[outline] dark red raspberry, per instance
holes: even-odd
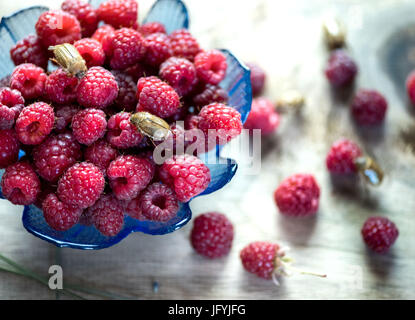
[[[43,44],[45,48],[56,45],[66,43],[73,43],[81,38],[81,27],[79,22],[75,16],[67,12],[59,10],[51,10],[42,13],[39,18],[35,26],[37,35]]]
[[[84,152],[84,156],[85,160],[90,162],[94,164],[106,175],[106,170],[109,165],[112,161],[118,157],[119,153],[116,149],[111,146],[108,142],[103,139],[101,139],[86,148]]]
[[[0,105],[0,130],[10,129],[13,127],[15,120],[15,112],[8,107],[1,104]]]
[[[169,117],[176,113],[177,110],[180,106],[180,99],[177,93],[172,87],[155,76],[148,77],[139,79],[137,86],[137,98],[138,100],[137,111],[146,111],[163,118]]]
[[[312,215],[317,212],[319,205],[320,189],[314,177],[309,174],[295,174],[283,180],[274,193],[274,199],[281,213],[288,216],[295,216],[299,217]]]
[[[406,85],[407,93],[409,97],[411,102],[415,105],[415,70],[408,75],[408,76],[406,80]]]
[[[105,61],[105,55],[104,51],[100,42],[94,39],[84,38],[79,40],[74,43],[75,48],[76,48],[85,61],[88,68],[96,66],[102,66]]]
[[[121,112],[114,115],[109,119],[107,128],[108,127],[107,139],[115,148],[125,149],[138,146],[140,143],[143,137],[142,135],[137,129],[130,121],[130,113],[126,112]]]
[[[353,99],[351,106],[351,111],[354,118],[358,124],[363,125],[377,125],[381,124],[384,120],[386,114],[387,108],[387,102],[385,98],[378,91],[372,90],[360,89],[356,94]]]
[[[179,201],[184,202],[188,202],[193,197],[203,192],[209,185],[211,177],[209,168],[197,157],[188,155],[177,155],[165,161],[160,168],[159,173],[161,180],[166,184],[172,188],[175,192]]]
[[[0,88],[0,130],[12,128],[15,122],[24,106],[25,101],[21,93],[17,90],[13,90],[7,87],[2,87],[4,88]]]
[[[138,5],[137,1],[133,0],[109,0],[101,4],[97,10],[99,20],[103,21],[107,24],[111,24],[114,28],[118,29],[122,27],[133,27],[137,21],[138,17]]]
[[[260,97],[253,99],[251,109],[251,110],[245,123],[244,124],[244,129],[249,129],[251,134],[253,129],[261,129],[261,135],[264,136],[270,135],[272,133],[278,128],[280,121],[280,117],[273,104],[270,100],[264,97]]]
[[[347,54],[346,50],[338,49],[332,52],[328,61],[325,71],[326,76],[330,83],[335,87],[341,87],[346,86],[353,82],[358,70],[357,66],[351,57]]]
[[[130,67],[124,70],[124,71],[134,79],[134,80],[136,84],[139,78],[145,77],[154,76],[158,74],[158,70],[155,69],[143,63],[137,63]]]
[[[203,51],[196,55],[194,62],[196,70],[198,76],[201,81],[215,85],[219,84],[225,77],[227,68],[226,56],[218,50],[214,49],[213,50]]]
[[[63,104],[75,102],[77,99],[77,91],[78,79],[75,77],[70,75],[62,69],[57,69],[50,74],[47,79],[45,85],[45,89],[47,96],[51,101],[59,104]]]
[[[76,105],[63,105],[55,107],[55,125],[54,130],[57,132],[62,132],[66,130],[68,128],[72,121],[73,116],[80,111],[80,107]]]
[[[47,76],[43,69],[33,64],[27,63],[19,65],[15,68],[12,74],[10,81],[10,86],[12,89],[16,89],[21,92],[22,96],[26,99],[34,99],[40,97],[44,94],[45,83],[47,78]]]
[[[41,190],[38,195],[36,200],[34,203],[34,205],[40,209],[42,209],[43,202],[49,194],[57,193],[56,192],[57,186],[55,185],[50,184],[50,182],[45,181],[41,179],[40,178],[41,186],[40,188]]]
[[[93,67],[88,70],[86,74],[81,80],[78,86],[77,95],[78,103],[85,107],[98,108],[102,109],[112,104],[116,98],[118,94],[118,86],[116,81],[113,75],[107,70],[101,67]]]
[[[139,198],[142,214],[145,217],[149,220],[154,221],[165,222],[175,217],[179,209],[178,201],[175,194],[169,187],[161,183],[155,183],[148,186],[141,194]]]
[[[166,34],[166,30],[163,24],[159,22],[147,22],[139,27],[138,31],[145,37],[151,34],[157,33],[161,33]]]
[[[72,126],[73,134],[77,141],[82,144],[89,145],[93,143],[104,136],[106,131],[107,125],[106,116],[103,110],[97,109],[89,108],[80,111],[73,116],[72,122]]]
[[[169,36],[171,47],[172,48],[173,56],[182,57],[187,59],[193,62],[195,57],[199,52],[201,50],[197,41],[190,33],[187,29],[183,29],[173,31]]]
[[[253,96],[255,96],[259,95],[263,92],[265,84],[266,76],[265,72],[260,66],[255,63],[248,63],[246,64],[250,70],[250,76],[252,91]]]
[[[124,111],[134,111],[137,103],[136,94],[137,87],[133,77],[122,71],[113,70],[111,71],[115,78],[117,82],[119,90],[118,92],[118,96],[115,102],[118,108]]]
[[[193,102],[195,106],[202,107],[209,104],[214,103],[227,103],[229,98],[228,93],[224,89],[219,86],[210,84],[205,84],[200,92],[193,97]]]
[[[112,53],[110,63],[111,68],[116,69],[124,69],[133,65],[143,58],[145,55],[145,43],[144,39],[138,31],[128,28],[121,28],[123,29],[116,30],[112,38],[111,47]]]
[[[194,221],[194,223],[190,238],[192,246],[199,254],[209,258],[218,258],[227,255],[231,248],[234,235],[234,229],[232,224],[224,214],[216,212],[209,212],[199,215]]]
[[[65,231],[69,229],[74,226],[78,222],[80,217],[82,213],[82,209],[75,206],[65,204],[59,200],[55,193],[50,193],[45,199],[42,204],[42,208],[44,217],[47,223],[52,229],[60,231]]]
[[[166,81],[169,85],[173,87],[180,96],[184,96],[191,92],[197,82],[196,70],[194,65],[188,60],[184,58],[171,57],[161,64],[159,74],[162,79]]]
[[[148,35],[145,39],[146,53],[145,58],[145,62],[150,65],[154,67],[158,67],[158,66],[172,55],[172,52],[169,39],[167,35],[162,33],[153,33],[155,34]]]
[[[399,232],[395,224],[387,218],[383,217],[375,216],[367,219],[363,226],[361,231],[362,235],[364,241],[370,249],[376,252],[381,254],[386,253],[396,240],[399,234]]]
[[[15,125],[15,129],[17,133],[19,139],[23,144],[32,145],[36,145],[41,143],[49,134],[52,131],[54,123],[54,115],[53,108],[49,104],[42,102],[36,102],[24,108],[19,115]]]
[[[42,178],[50,182],[56,182],[65,171],[79,160],[80,160],[82,156],[81,147],[70,132],[63,133],[50,136],[43,142],[32,150],[33,162],[37,172]]]
[[[40,191],[40,181],[33,168],[28,162],[21,161],[10,165],[6,168],[1,180],[1,185],[3,196],[15,205],[29,205],[34,203]]]
[[[140,195],[135,198],[129,201],[126,201],[125,204],[125,213],[131,217],[140,221],[144,221],[148,219],[142,214],[141,203]]]
[[[90,37],[94,32],[97,28],[98,22],[98,17],[96,12],[92,6],[85,0],[66,0],[62,3],[61,8],[62,10],[70,13],[76,17],[79,22],[81,27],[82,37]]]
[[[0,130],[0,167],[1,169],[5,168],[18,160],[19,150],[20,145],[15,131],[10,129]]]
[[[77,163],[70,167],[59,180],[58,184],[57,193],[60,200],[66,204],[70,205],[77,206],[83,209],[91,206],[96,202],[104,190],[105,184],[105,179],[103,174],[99,168],[93,164],[88,162],[80,162],[82,163]]]
[[[46,70],[48,63],[48,56],[47,52],[39,39],[36,35],[29,35],[16,43],[10,50],[10,55],[12,60],[16,66],[25,63],[31,63],[36,65]]]
[[[0,87],[8,87],[10,86],[11,74],[10,74],[8,75],[7,75],[0,79]]]
[[[357,172],[357,168],[355,162],[356,158],[362,155],[362,152],[358,145],[351,141],[346,139],[341,139],[333,143],[327,155],[326,160],[327,169],[332,173],[339,174],[349,174]]]
[[[197,115],[190,115],[186,117],[184,122],[186,130],[197,129],[200,121],[201,117]]]
[[[90,213],[88,210],[84,210],[79,219],[79,224],[86,226],[92,226],[94,223],[94,218]]]
[[[131,200],[137,196],[141,190],[145,189],[152,179],[154,175],[154,167],[149,160],[130,155],[122,155],[111,162],[107,169],[107,175],[114,194],[119,200]]]
[[[103,49],[106,56],[108,57],[112,55],[112,49],[111,47],[112,39],[114,36],[115,29],[112,26],[108,25],[104,25],[100,27],[99,27],[92,36],[92,39],[94,39],[101,43],[102,49]]]

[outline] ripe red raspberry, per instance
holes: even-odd
[[[145,56],[146,49],[145,46],[145,41],[139,32],[133,29],[127,28],[122,28],[114,32],[114,36],[112,37],[111,46],[112,53],[110,61],[110,65],[112,69],[124,69],[135,64]]]
[[[361,150],[358,145],[351,141],[346,139],[341,139],[333,143],[327,155],[326,160],[327,169],[332,173],[339,174],[349,174],[357,172],[357,168],[355,162],[356,158],[362,155]]]
[[[171,47],[172,48],[173,56],[182,57],[187,59],[193,62],[195,57],[199,52],[201,50],[197,41],[190,33],[187,29],[183,29],[173,31],[169,36]]]
[[[107,125],[106,116],[103,110],[97,109],[89,108],[80,111],[73,116],[72,122],[72,126],[73,134],[77,141],[82,144],[89,145],[96,141],[104,136],[106,131]]]
[[[138,146],[140,143],[143,137],[142,135],[137,129],[130,121],[130,113],[126,112],[121,112],[114,115],[109,119],[108,124],[108,128],[107,139],[115,148],[125,149]]]
[[[139,198],[141,208],[143,216],[149,220],[153,221],[166,222],[175,217],[179,209],[178,201],[175,194],[169,187],[161,183],[155,183],[148,186],[141,194]]]
[[[146,53],[145,58],[145,62],[150,65],[154,67],[158,67],[158,66],[172,55],[172,52],[169,39],[167,35],[162,33],[153,33],[155,34],[148,35],[145,39]]]
[[[91,145],[86,148],[84,152],[84,156],[85,160],[90,162],[94,164],[106,175],[106,170],[109,165],[114,159],[118,157],[119,154],[117,150],[111,146],[108,142],[102,139],[95,142]]]
[[[325,74],[330,83],[335,87],[343,87],[348,85],[352,83],[358,71],[357,66],[351,57],[347,54],[345,50],[337,49],[331,53],[329,60],[325,69]]]
[[[92,36],[92,39],[94,39],[101,43],[102,49],[103,49],[106,56],[108,57],[112,55],[112,50],[111,45],[115,30],[112,26],[108,25],[103,25],[96,30]]]
[[[363,125],[377,125],[381,124],[384,120],[386,114],[387,108],[387,102],[385,98],[378,91],[372,90],[360,89],[356,94],[353,99],[351,106],[351,111],[354,118],[358,124]]]
[[[177,155],[165,161],[160,168],[159,173],[161,180],[166,184],[172,188],[175,192],[179,201],[184,202],[188,202],[193,197],[203,192],[209,185],[211,177],[209,168],[197,157],[188,155]]]
[[[381,254],[386,253],[393,244],[397,238],[399,234],[399,232],[395,224],[387,218],[377,216],[379,217],[371,217],[367,219],[363,226],[361,231],[362,235],[364,241],[370,249],[376,252]]]
[[[218,258],[227,255],[231,248],[234,235],[234,229],[232,224],[225,215],[217,212],[209,212],[199,215],[194,221],[194,223],[190,238],[192,246],[199,254],[209,258]]]
[[[263,91],[265,84],[266,76],[265,72],[260,66],[255,63],[246,63],[247,66],[250,70],[250,76],[252,91],[252,96],[256,96],[260,95]]]
[[[77,99],[79,104],[85,107],[98,108],[102,109],[112,104],[116,98],[118,94],[118,86],[116,81],[113,75],[107,70],[101,67],[93,67],[88,70],[86,74],[81,80],[78,86],[77,95]]]
[[[137,111],[147,111],[162,118],[165,118],[173,115],[180,106],[180,99],[178,95],[172,87],[155,76],[148,77],[139,79],[137,86],[137,98],[138,100]]]
[[[161,64],[159,73],[160,77],[164,80],[171,86],[175,89],[179,96],[184,96],[191,92],[197,82],[197,78],[195,66],[188,60],[184,58],[171,57],[165,61]]]
[[[119,200],[130,200],[138,196],[139,192],[144,189],[145,189],[152,179],[154,175],[154,167],[149,160],[130,155],[122,155],[111,162],[107,169],[107,175],[114,194]]]
[[[44,89],[47,76],[43,69],[33,64],[27,63],[19,65],[15,68],[12,74],[10,81],[10,87],[17,90],[21,92],[22,96],[26,99],[34,99],[40,97],[44,94]]]
[[[10,129],[13,127],[15,120],[15,112],[6,106],[0,104],[0,130]]]
[[[137,103],[136,94],[137,87],[133,77],[122,71],[113,70],[111,72],[114,76],[117,82],[119,90],[118,92],[118,96],[115,102],[118,108],[124,111],[134,111],[136,107]]]
[[[75,206],[65,204],[59,200],[55,193],[50,193],[45,199],[42,204],[42,208],[44,217],[47,223],[52,229],[60,231],[65,231],[69,229],[75,225],[79,220],[83,210]]]
[[[118,29],[122,27],[133,27],[137,21],[138,17],[138,5],[137,1],[133,0],[111,0],[101,3],[97,10],[99,20],[103,21],[107,24],[111,24],[114,28]]]
[[[25,101],[21,93],[17,90],[13,90],[7,87],[2,87],[4,88],[0,88],[0,130],[12,128],[15,122],[24,106]]]
[[[318,209],[319,203],[320,189],[314,177],[309,174],[295,174],[283,180],[274,193],[274,199],[280,211],[283,215],[300,217],[312,215],[316,213]]]
[[[161,33],[166,34],[166,30],[163,24],[159,22],[147,22],[139,27],[138,30],[141,34],[145,37],[151,34],[157,33]]]
[[[144,221],[148,219],[142,214],[141,204],[140,195],[135,198],[129,201],[126,201],[125,204],[125,213],[131,217],[140,221]]]
[[[28,162],[21,161],[10,165],[6,168],[1,180],[1,185],[3,196],[15,205],[28,205],[34,203],[40,191],[40,181],[33,168]]]
[[[280,117],[273,104],[270,100],[264,97],[260,97],[253,99],[250,113],[244,125],[244,129],[249,129],[251,134],[253,129],[261,129],[261,136],[266,136],[274,132],[278,128],[280,121]]]
[[[75,105],[63,105],[55,107],[55,125],[54,130],[57,132],[62,132],[66,130],[68,128],[72,121],[73,116],[80,111],[80,110],[79,106]]]
[[[60,200],[66,204],[76,206],[83,209],[92,206],[98,199],[104,190],[105,184],[105,179],[103,174],[98,167],[91,163],[85,162],[75,164],[66,171],[61,177],[58,182],[57,194]]]
[[[59,10],[49,10],[41,14],[35,26],[37,35],[43,44],[45,48],[56,45],[66,43],[73,43],[81,38],[81,27],[77,18],[73,15],[67,12]]]
[[[54,115],[53,108],[49,104],[42,102],[36,102],[24,108],[19,115],[15,125],[15,129],[17,133],[19,139],[23,144],[32,145],[36,145],[41,143],[49,134],[52,131],[54,123]]]
[[[75,77],[70,75],[62,69],[57,69],[50,74],[47,79],[45,85],[45,89],[47,96],[51,101],[59,104],[63,104],[75,102],[77,99],[77,91],[78,79]]]
[[[16,66],[25,63],[31,63],[40,67],[46,70],[48,63],[48,56],[47,52],[39,39],[36,35],[29,35],[16,43],[10,50],[10,56],[12,60]]]
[[[196,70],[198,76],[201,81],[215,85],[219,84],[225,77],[227,68],[227,64],[225,55],[218,50],[214,49],[213,50],[203,51],[195,56],[194,63]]]
[[[62,10],[68,12],[76,17],[79,22],[81,27],[82,37],[90,37],[94,32],[97,28],[98,22],[98,17],[96,12],[92,6],[85,0],[66,0],[62,3],[61,8]]]
[[[18,160],[19,149],[20,145],[16,134],[14,130],[10,129],[0,130],[0,167],[1,169],[5,168]]]
[[[105,55],[104,51],[100,42],[94,39],[84,38],[79,40],[74,43],[75,48],[76,48],[85,61],[88,68],[96,66],[102,66],[105,61]]]
[[[105,194],[100,197],[94,205],[87,209],[88,213],[87,214],[91,217],[93,222],[95,226],[103,235],[108,236],[114,236],[118,234],[121,230],[124,224],[124,219],[123,206],[120,201],[115,198],[112,194]]]
[[[415,105],[415,70],[408,75],[408,76],[406,80],[406,85],[407,93],[409,97],[411,102]]]
[[[51,135],[43,142],[32,150],[33,162],[37,172],[42,178],[50,182],[54,182],[58,180],[61,175],[70,167],[83,157],[82,156],[81,147],[70,132],[55,135]]]
[[[196,107],[197,106],[202,107],[209,104],[214,103],[227,103],[229,97],[227,92],[224,89],[217,85],[207,84],[205,84],[200,92],[194,96],[192,100]]]

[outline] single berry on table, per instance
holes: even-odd
[[[380,125],[384,121],[386,114],[388,105],[386,100],[382,94],[375,90],[360,89],[353,98],[351,105],[351,112],[353,117],[358,124],[365,126],[369,126]]]
[[[358,168],[356,165],[356,159],[362,155],[362,152],[359,146],[354,142],[347,139],[341,139],[333,143],[327,155],[326,160],[326,164],[327,168],[331,173],[338,174],[352,174],[357,172]]]
[[[397,239],[399,232],[395,224],[386,217],[374,216],[376,217],[371,217],[366,220],[362,228],[361,233],[364,241],[370,249],[377,253],[383,254],[387,252]]]
[[[349,56],[345,50],[341,49],[337,49],[331,53],[330,57],[327,63],[325,70],[325,74],[329,82],[335,87],[343,87],[348,85],[352,83],[358,71],[357,66],[353,59]]]

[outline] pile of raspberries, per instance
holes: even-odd
[[[0,168],[6,168],[0,183],[4,197],[16,205],[35,205],[42,209],[46,223],[55,230],[65,231],[77,224],[94,225],[104,236],[116,236],[124,226],[124,213],[138,220],[166,222],[176,216],[181,202],[186,202],[206,189],[211,180],[209,168],[194,154],[175,154],[160,165],[153,158],[154,141],[143,134],[129,121],[133,112],[146,112],[163,119],[170,124],[170,132],[174,138],[196,127],[207,135],[207,130],[232,130],[232,134],[221,138],[219,143],[225,143],[240,133],[242,128],[241,117],[237,110],[227,105],[228,95],[219,85],[226,75],[227,64],[225,55],[217,50],[203,50],[193,36],[186,30],[177,30],[168,35],[163,24],[155,22],[138,25],[138,6],[135,0],[108,0],[95,9],[85,0],[65,0],[59,10],[51,10],[41,14],[35,26],[36,33],[18,41],[10,50],[10,56],[16,66],[12,74],[1,80],[0,97]],[[77,78],[59,66],[55,71],[47,71],[54,54],[47,48],[66,43],[72,44],[84,59],[88,70],[83,77]],[[23,150],[26,154],[19,159],[19,150]],[[184,123],[183,127],[175,124],[179,119]]]

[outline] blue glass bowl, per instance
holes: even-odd
[[[141,221],[126,216],[123,229],[117,236],[111,237],[104,236],[93,226],[89,227],[78,225],[64,232],[56,231],[49,227],[43,217],[42,211],[33,205],[24,207],[22,221],[25,228],[31,233],[40,238],[50,242],[59,247],[68,247],[80,249],[102,249],[116,244],[132,232],[140,231],[151,235],[160,235],[172,232],[180,228],[190,220],[192,213],[188,203],[182,203],[179,212],[175,218],[165,223]],[[9,56],[9,50],[17,41],[29,34],[35,33],[34,26],[40,14],[49,8],[36,6],[24,9],[2,19],[0,23],[0,79],[9,74],[15,68]],[[229,93],[229,104],[233,106],[241,113],[243,122],[245,122],[251,107],[252,96],[249,70],[227,50],[221,50],[227,57],[228,68],[226,77],[220,85]],[[164,24],[168,33],[181,28],[188,28],[189,21],[187,9],[181,0],[157,0],[143,22],[159,21]],[[221,160],[214,164],[207,164],[210,170],[212,179],[208,187],[201,195],[209,194],[223,187],[232,179],[237,169],[237,165],[233,160],[220,158],[220,147],[208,154],[209,159]],[[92,6],[97,7],[102,1],[93,1]],[[0,170],[0,176],[2,175],[4,170]]]

